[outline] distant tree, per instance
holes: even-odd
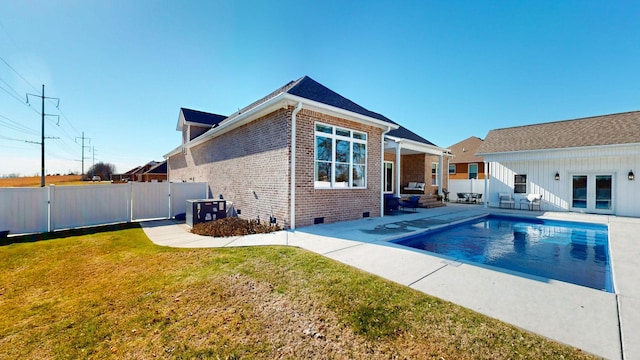
[[[99,176],[103,180],[111,180],[111,175],[115,173],[116,171],[115,165],[108,163],[99,162],[94,165],[88,170],[87,175],[87,179],[90,180],[94,176]]]

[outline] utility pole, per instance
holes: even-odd
[[[92,168],[93,170],[92,177],[96,175],[95,170],[96,172],[95,165],[95,148],[93,145],[91,150],[92,152]]]
[[[84,168],[84,162],[85,158],[84,154],[85,144],[85,139],[89,141],[90,143],[91,139],[89,138],[85,138],[84,133],[83,131],[82,134],[82,138],[81,136],[82,142],[82,164],[82,168],[81,181],[84,181],[84,173],[85,175]],[[77,142],[78,137],[75,138],[76,142]]]
[[[41,130],[42,128],[41,141],[41,187],[45,187],[45,125],[45,116],[59,116],[57,115],[45,114],[45,99],[54,99],[58,101],[57,108],[59,105],[59,98],[45,97],[45,92],[44,90],[45,86],[43,83],[42,88],[42,94],[39,96],[39,95],[27,93],[26,96],[27,104],[29,103],[28,99],[29,95],[34,96],[38,96],[41,97],[42,102],[41,119],[42,123]]]

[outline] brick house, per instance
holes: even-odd
[[[167,161],[165,160],[154,165],[148,170],[142,174],[142,182],[151,182],[155,181],[158,182],[162,182],[167,180]]]
[[[449,160],[448,174],[449,180],[484,179],[484,158],[475,154],[484,141],[478,137],[472,136],[449,147],[452,156]]]
[[[405,155],[413,155],[428,149],[431,155],[442,156],[443,150],[430,143],[424,144],[406,138],[407,143],[415,146],[397,147],[385,145],[395,141],[384,136],[401,127],[382,115],[368,110],[305,76],[284,86],[229,116],[218,115],[182,108],[179,115],[177,130],[182,132],[182,144],[167,154],[169,181],[207,182],[211,197],[223,195],[226,200],[232,201],[242,217],[264,219],[273,216],[287,228],[370,217],[382,216],[383,189],[386,184],[383,175],[383,165],[386,151],[397,152],[396,159]],[[395,182],[396,193],[400,193],[400,184]],[[402,170],[398,169],[393,174],[402,174]]]

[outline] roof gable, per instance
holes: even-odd
[[[455,156],[448,161],[451,163],[475,163],[484,161],[482,157],[475,155],[479,148],[482,144],[484,140],[474,136],[472,136],[455,144],[449,147],[451,154]]]
[[[186,122],[198,123],[199,124],[211,126],[215,125],[227,118],[226,116],[204,112],[185,108],[181,108],[180,110]]]
[[[538,124],[491,130],[478,150],[478,154],[552,149],[556,149],[640,143],[640,111],[630,112]]]
[[[150,169],[144,173],[147,174],[166,174],[167,172],[167,162],[166,160],[164,161],[156,164],[150,168],[148,168]]]
[[[332,106],[376,119],[394,124],[396,123],[382,115],[371,111],[361,106],[337,93],[307,76],[305,76],[292,83],[288,83],[289,87],[286,91],[287,93]]]

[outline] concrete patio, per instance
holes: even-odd
[[[608,359],[629,359],[640,358],[640,344],[636,340],[640,333],[640,289],[637,285],[638,259],[640,255],[640,245],[634,242],[635,235],[640,229],[640,219],[610,216],[569,213],[554,213],[484,208],[478,205],[448,203],[446,207],[419,210],[413,213],[314,226],[269,234],[222,238],[214,238],[190,234],[185,224],[173,221],[151,221],[142,223],[145,233],[156,244],[175,247],[200,248],[265,245],[296,246],[316,253],[476,311],[516,326]],[[609,224],[610,258],[616,294],[553,280],[518,276],[512,273],[438,257],[424,251],[407,248],[389,241],[395,239],[437,227],[467,220],[489,213],[513,214],[550,219]]]

